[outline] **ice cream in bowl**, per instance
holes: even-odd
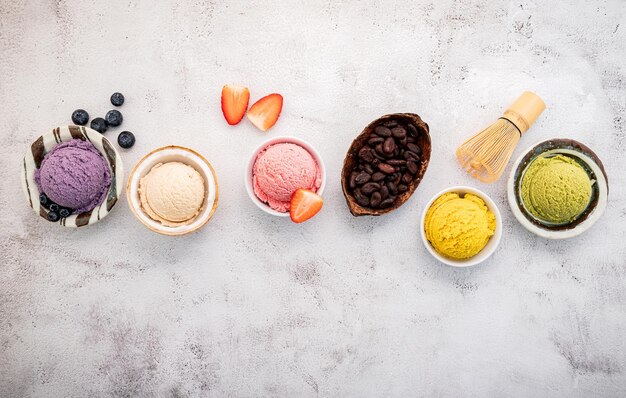
[[[321,195],[324,189],[326,176],[323,160],[319,154],[311,145],[304,141],[293,137],[277,137],[269,140],[260,145],[253,153],[247,165],[244,182],[249,196],[253,203],[261,209],[269,214],[281,217],[288,217],[292,196],[299,189],[306,189]]]
[[[522,154],[514,164],[508,183],[508,200],[512,210],[518,221],[530,231],[545,238],[558,239],[573,237],[583,232],[596,222],[606,207],[608,192],[608,180],[602,163],[595,153],[582,143],[569,139],[552,139],[535,144]]]
[[[200,154],[188,148],[177,146],[166,146],[153,151],[141,159],[130,174],[126,190],[129,205],[136,218],[152,231],[166,235],[184,235],[195,231],[205,225],[215,212],[218,202],[218,186],[216,174],[210,163]]]
[[[502,225],[499,211],[495,203],[483,192],[467,186],[458,186],[445,189],[434,196],[425,207],[421,221],[421,237],[428,251],[437,259],[445,264],[457,267],[463,267],[472,266],[482,262],[492,255],[499,244],[502,233]]]
[[[70,125],[56,128],[36,139],[26,151],[23,160],[21,181],[26,199],[35,212],[49,221],[68,227],[81,227],[95,223],[107,216],[117,202],[123,183],[123,167],[121,158],[110,142],[98,132],[87,127]]]

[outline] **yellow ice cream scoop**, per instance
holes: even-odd
[[[564,224],[574,221],[587,207],[592,197],[592,181],[585,169],[575,160],[565,155],[556,155],[551,157],[539,156],[530,163],[522,179],[521,194],[524,207],[537,219],[554,224]]]
[[[495,216],[480,197],[467,193],[461,195],[452,191],[439,196],[432,204],[425,215],[424,230],[427,239],[438,253],[451,259],[467,259],[476,255],[485,247],[494,234],[496,226]]]

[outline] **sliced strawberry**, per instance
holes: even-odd
[[[274,93],[260,99],[249,108],[247,115],[248,119],[258,128],[263,131],[266,131],[272,127],[276,122],[281,112],[283,103],[283,97],[279,94]]]
[[[302,189],[298,189],[293,195],[290,204],[290,216],[293,222],[300,223],[306,221],[316,215],[321,209],[323,205],[323,199],[318,195],[310,190]]]
[[[241,121],[245,114],[248,106],[250,95],[248,88],[242,86],[232,85],[225,85],[222,90],[221,99],[221,103],[222,111],[227,122],[231,125],[236,125]]]

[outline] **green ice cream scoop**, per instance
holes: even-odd
[[[524,175],[522,181],[521,194],[524,207],[534,216],[540,220],[555,224],[565,224],[573,221],[588,207],[592,194],[592,183],[587,171],[575,160],[563,154],[549,157],[540,156],[531,162]]]

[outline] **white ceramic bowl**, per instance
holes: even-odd
[[[70,125],[56,128],[38,137],[31,145],[25,153],[21,170],[21,178],[23,190],[27,201],[33,210],[43,218],[47,220],[48,210],[40,205],[39,198],[40,193],[34,179],[34,172],[39,166],[45,154],[58,144],[75,139],[88,140],[102,154],[110,168],[112,180],[106,199],[91,211],[78,214],[73,214],[66,218],[61,218],[58,223],[66,227],[81,227],[96,223],[108,215],[116,203],[123,188],[124,171],[121,156],[110,142],[101,134],[94,130],[87,127]]]
[[[556,138],[536,143],[529,148],[514,162],[507,184],[507,196],[510,207],[517,220],[529,231],[541,237],[551,239],[564,239],[574,237],[589,229],[600,217],[606,208],[608,197],[608,180],[602,163],[597,155],[585,145],[572,139]],[[585,211],[575,220],[571,223],[563,225],[547,225],[534,217],[524,208],[520,195],[520,188],[523,177],[527,168],[536,157],[542,155],[555,155],[561,154],[576,158],[585,166],[592,179],[593,189],[591,202]]]
[[[155,232],[166,235],[183,235],[196,231],[206,224],[215,212],[218,204],[218,185],[216,173],[210,163],[200,154],[188,148],[173,145],[156,149],[145,156],[141,159],[130,174],[126,191],[128,202],[131,210],[137,219],[148,228]],[[199,214],[190,224],[175,227],[165,226],[154,220],[144,212],[141,206],[138,191],[140,179],[144,176],[158,163],[175,162],[183,163],[192,167],[199,172],[205,182],[205,200]]]
[[[280,217],[288,217],[290,212],[280,212],[273,209],[266,203],[263,202],[255,195],[253,187],[253,168],[258,155],[266,148],[271,145],[279,143],[292,143],[300,146],[308,151],[313,157],[320,169],[321,179],[321,184],[316,193],[321,196],[326,184],[326,172],[324,163],[322,158],[312,145],[311,145],[305,141],[292,137],[283,136],[270,139],[261,144],[253,153],[249,160],[244,177],[244,182],[248,195],[254,204],[266,213]]]
[[[476,265],[484,261],[494,253],[500,242],[502,234],[502,225],[501,216],[498,208],[491,198],[483,192],[474,188],[466,186],[455,186],[443,190],[436,194],[427,204],[422,214],[420,225],[421,231],[420,231],[422,240],[427,249],[433,257],[445,264],[456,267],[467,267]],[[444,256],[438,253],[427,239],[424,231],[426,214],[434,201],[442,195],[450,192],[462,194],[467,193],[475,195],[483,200],[491,212],[495,215],[496,221],[496,227],[493,235],[485,247],[481,251],[471,258],[460,260],[452,259]]]

